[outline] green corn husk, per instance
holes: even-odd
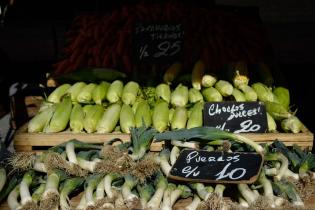
[[[275,98],[274,97],[274,93],[273,95],[272,90],[265,85],[261,83],[257,82],[259,83],[255,83],[250,86],[253,88],[257,95],[259,100],[264,102],[267,101],[274,102]]]
[[[48,123],[52,116],[55,110],[55,105],[48,107],[39,112],[29,121],[28,126],[28,131],[29,133],[33,133],[42,132],[46,125]]]
[[[156,88],[155,95],[156,100],[161,99],[162,99],[168,103],[170,103],[171,97],[171,93],[170,86],[167,84],[161,83],[163,84],[159,84]]]
[[[113,131],[116,126],[118,122],[120,117],[121,105],[120,103],[113,103],[115,104],[111,104],[105,111],[97,126],[97,132],[100,133],[109,133]]]
[[[265,102],[264,102],[266,109],[266,110],[275,120],[279,120],[286,119],[292,116],[292,114],[285,109],[281,104],[273,102],[267,101]]]
[[[44,132],[49,133],[53,133],[63,131],[67,126],[69,122],[72,108],[72,104],[71,99],[70,97],[65,97],[60,103],[56,104],[56,108],[51,119],[44,129]]]
[[[283,87],[276,87],[273,91],[273,93],[276,97],[279,103],[283,105],[287,110],[289,110],[290,100],[290,94],[288,89]]]
[[[201,127],[203,124],[203,113],[204,103],[202,102],[201,102],[194,104],[194,105],[191,110],[191,112],[189,116],[189,118],[187,122],[187,129],[193,128],[196,127]]]
[[[181,84],[179,84],[171,94],[171,104],[175,106],[179,106],[181,107],[185,106],[188,102],[188,90],[187,86],[185,86]]]
[[[83,109],[80,104],[75,104],[72,109],[70,117],[70,127],[73,132],[80,132],[83,130],[84,124],[83,126],[84,118],[85,115]]]
[[[78,96],[87,84],[84,82],[77,82],[71,86],[67,91],[67,92],[70,96],[72,101],[74,102],[78,102],[77,99]]]
[[[241,91],[236,88],[234,88],[232,94],[235,100],[235,101],[240,102],[245,102],[246,100],[245,96]]]
[[[210,102],[219,102],[223,101],[223,98],[219,91],[213,87],[208,87],[210,88],[206,88],[202,90],[202,94],[205,100],[205,101]]]
[[[109,88],[110,84],[110,83],[103,81],[101,83],[96,86],[92,94],[93,101],[97,104],[101,105],[103,100],[106,98],[107,92]]]
[[[123,103],[129,105],[133,105],[135,103],[139,90],[139,84],[137,82],[131,81],[127,83],[123,89],[122,95],[122,99]]]
[[[169,120],[169,112],[168,103],[162,100],[158,102],[157,102],[153,110],[153,114],[152,119],[153,126],[157,131],[162,132],[167,128]]]
[[[185,128],[186,127],[187,119],[187,112],[185,108],[183,107],[176,107],[175,109],[171,123],[171,128],[172,130],[177,129]]]
[[[215,88],[219,91],[221,95],[225,97],[230,96],[233,92],[233,88],[232,84],[227,81],[223,80],[219,80],[215,85]]]
[[[205,74],[205,76],[204,74],[202,78],[201,85],[204,87],[211,87],[215,84],[217,80],[216,77],[215,77],[211,75]]]
[[[281,121],[281,128],[286,132],[298,133],[302,130],[303,126],[303,125],[299,119],[295,116],[292,116],[288,118]]]
[[[170,108],[169,111],[169,125],[171,123],[175,110],[174,108]]]
[[[189,91],[188,96],[189,94],[189,102],[192,103],[202,102],[203,101],[203,97],[200,91],[194,88],[190,88]]]
[[[83,123],[85,129],[87,133],[92,133],[96,131],[97,129],[98,124],[104,113],[104,108],[100,105],[96,104],[98,105],[92,105],[91,107],[87,107],[87,109]]]
[[[116,80],[112,82],[108,90],[107,95],[106,97],[109,102],[112,103],[118,102],[121,99],[123,91],[123,86],[124,86],[122,81],[118,80]]]
[[[247,85],[243,84],[244,85],[239,85],[239,88],[244,94],[246,101],[257,101],[257,94],[254,89]]]
[[[130,133],[130,128],[135,127],[135,117],[131,107],[129,105],[125,104],[123,104],[120,113],[120,123],[121,131],[124,133]]]
[[[267,112],[266,111],[267,118],[268,132],[273,132],[277,131],[277,125],[273,117]]]
[[[147,127],[151,126],[152,123],[151,112],[149,104],[148,105],[147,101],[143,100],[138,104],[137,109],[135,115],[135,124],[137,128],[141,127],[143,124]]]
[[[58,87],[48,96],[47,101],[54,103],[59,103],[64,95],[68,92],[66,91],[72,86],[69,84],[64,84]]]
[[[94,108],[94,105],[93,105],[87,104],[89,105],[85,105],[83,108],[84,115],[86,116],[86,115],[90,110]]]
[[[148,102],[142,98],[138,97],[135,102],[132,106],[133,113],[136,114],[136,112],[140,103],[141,103],[144,101]]]
[[[95,83],[91,83],[87,85],[81,90],[82,91],[78,94],[77,99],[77,101],[80,103],[88,103],[92,102],[92,94],[97,86]]]

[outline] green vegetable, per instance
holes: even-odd
[[[159,84],[156,88],[156,93],[155,91],[157,101],[158,99],[162,99],[168,103],[170,102],[171,98],[171,93],[170,86],[166,84],[163,83]]]
[[[151,126],[152,123],[151,112],[149,104],[148,105],[147,101],[144,100],[140,102],[139,103],[135,113],[135,124],[138,128],[144,125],[144,126],[148,127]]]
[[[33,193],[32,195],[32,199],[35,203],[39,203],[42,197],[43,192],[44,193],[46,185],[46,183],[43,183],[39,185]]]
[[[292,114],[285,109],[281,104],[273,102],[267,101],[264,102],[266,109],[266,111],[276,120],[280,120],[288,118],[292,116]]]
[[[83,109],[80,104],[75,104],[71,112],[70,119],[70,127],[73,132],[81,132],[83,130],[84,124],[84,117],[85,115]]]
[[[69,84],[64,84],[58,87],[48,96],[47,101],[50,102],[55,103],[59,103],[64,95],[68,92],[66,91],[72,86]]]
[[[223,100],[223,98],[219,91],[216,88],[212,87],[208,87],[210,88],[206,88],[202,90],[202,94],[206,102],[219,102]]]
[[[152,120],[153,126],[157,131],[162,132],[167,128],[169,120],[169,114],[168,103],[162,100],[155,104],[155,106],[153,110]]]
[[[172,130],[184,128],[186,127],[187,117],[187,112],[185,108],[183,107],[176,107],[175,109],[171,123],[171,128]]]
[[[86,85],[80,92],[77,97],[77,101],[81,103],[88,103],[92,102],[92,95],[94,91],[97,86],[97,84],[93,83],[89,83],[91,84]]]
[[[75,178],[66,179],[62,185],[60,193],[60,206],[62,210],[66,210],[70,209],[69,200],[69,194],[78,188],[83,184],[84,180],[83,178],[77,177],[73,177]]]
[[[77,99],[78,96],[86,86],[87,84],[84,82],[77,82],[71,86],[67,91],[67,94],[69,94],[71,98],[72,101],[74,102],[78,102]]]
[[[206,74],[204,75],[203,76],[201,81],[201,85],[204,87],[211,87],[216,83],[217,79],[216,77],[211,75]]]
[[[121,105],[118,103],[113,103],[115,104],[111,104],[105,111],[97,126],[97,132],[100,133],[109,133],[113,131],[116,126],[118,122],[120,117]]]
[[[246,101],[257,101],[258,96],[257,95],[257,94],[253,88],[247,85],[243,84],[238,87],[244,94]]]
[[[170,154],[170,150],[168,149],[163,149],[160,153],[158,157],[157,156],[157,161],[160,165],[161,169],[166,176],[168,176],[171,170],[171,165],[169,163]]]
[[[167,131],[163,133],[159,133],[155,135],[155,141],[172,140],[189,141],[187,140],[194,139],[200,141],[209,141],[219,139],[229,139],[234,141],[243,143],[248,144],[248,145],[253,147],[258,153],[262,153],[264,152],[264,148],[255,142],[241,135],[233,133],[231,133],[212,127],[195,127],[197,128],[185,129],[181,129],[173,131]]]
[[[273,93],[276,97],[278,101],[282,106],[288,110],[289,110],[290,100],[290,94],[288,89],[283,87],[276,87],[273,91]]]
[[[275,101],[274,93],[273,95],[272,90],[265,85],[261,83],[258,82],[251,85],[251,86],[255,91],[257,95],[259,100],[264,102],[268,101],[273,102]]]
[[[139,84],[137,82],[131,81],[127,83],[123,89],[122,95],[122,99],[123,103],[129,105],[133,105],[135,103],[139,90]]]
[[[152,128],[148,128],[144,126],[143,126],[139,128],[131,128],[131,139],[133,150],[132,154],[129,156],[134,160],[138,160],[142,158],[145,154],[148,149],[149,149],[154,136],[157,132],[156,130]]]
[[[188,90],[187,86],[185,86],[181,84],[179,84],[171,94],[171,104],[175,106],[179,106],[181,107],[185,106],[188,102]]]
[[[135,127],[135,117],[131,107],[129,105],[125,104],[123,104],[120,113],[120,124],[122,132],[126,133],[130,133],[130,129],[133,127]]]
[[[5,168],[0,167],[0,192],[1,192],[6,182],[7,178],[7,176]]]
[[[55,106],[51,106],[47,108],[41,111],[40,111],[29,121],[28,126],[28,131],[29,133],[33,133],[42,132],[45,127],[48,123],[53,115],[55,110]]]
[[[241,91],[236,88],[234,88],[232,94],[235,100],[235,101],[240,102],[244,102],[246,101],[246,97],[245,96]]]
[[[268,131],[271,132],[275,132],[277,129],[277,125],[275,121],[271,115],[267,112],[266,111],[267,119]]]
[[[303,126],[302,122],[295,116],[290,116],[289,118],[285,119],[284,118],[281,122],[281,128],[286,132],[298,133],[302,130]]]
[[[87,112],[86,110],[84,121],[83,122],[84,128],[87,132],[88,133],[92,133],[96,131],[97,129],[97,127],[104,114],[104,108],[100,105],[96,104],[98,105],[93,105],[89,108],[86,108]]]
[[[189,91],[188,95],[189,97],[189,102],[192,103],[202,102],[203,101],[203,97],[200,91],[194,88],[190,88]]]
[[[137,179],[131,175],[129,174],[125,176],[124,177],[125,181],[123,185],[121,191],[122,189],[122,194],[125,202],[129,203],[134,201],[134,200],[138,199],[138,196],[132,193],[132,189],[137,185]]]
[[[168,183],[166,178],[164,177],[162,173],[158,173],[158,174],[155,179],[154,183],[155,187],[155,192],[149,201],[147,205],[148,208],[151,209],[158,209],[162,200],[164,192],[167,187]]]
[[[123,86],[124,86],[122,81],[118,80],[114,80],[116,81],[112,82],[108,89],[107,95],[106,96],[107,100],[111,103],[114,103],[120,100],[122,96],[123,90]]]
[[[62,101],[61,103],[56,104],[56,108],[51,119],[45,127],[44,130],[44,132],[49,133],[54,133],[62,131],[66,128],[69,122],[72,108],[72,103],[70,97],[65,97]]]
[[[196,127],[201,127],[203,124],[203,109],[204,105],[203,102],[195,103],[191,110],[191,113],[187,122],[187,129],[193,128]]]
[[[219,80],[217,83],[216,81],[215,88],[218,90],[222,96],[226,97],[232,95],[233,91],[233,87],[232,84],[227,81],[223,80]]]
[[[101,83],[96,86],[92,93],[92,97],[94,102],[97,104],[101,105],[103,100],[105,100],[107,94],[108,88],[109,90],[110,83],[103,81]]]
[[[150,199],[154,193],[154,190],[155,192],[153,185],[151,183],[148,183],[144,184],[141,185],[139,183],[137,186],[137,191],[139,192],[141,205],[144,210],[147,206],[147,204]]]

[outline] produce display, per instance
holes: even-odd
[[[296,146],[287,147],[279,141],[275,141],[270,145],[260,145],[241,135],[227,132],[212,127],[197,127],[189,129],[179,129],[175,131],[167,131],[160,133],[156,129],[143,126],[131,129],[131,141],[123,143],[118,139],[114,139],[110,142],[103,145],[97,145],[86,143],[73,139],[53,147],[39,154],[31,153],[4,153],[2,160],[9,162],[0,169],[0,203],[6,199],[10,209],[95,209],[173,209],[178,200],[185,198],[190,198],[182,209],[312,209],[303,202],[315,195],[314,179],[315,161],[315,155]],[[258,152],[264,156],[264,162],[257,181],[251,184],[213,184],[178,182],[167,178],[171,168],[178,156],[179,152],[188,147],[194,147],[211,151],[232,152]],[[148,152],[150,144],[154,141],[168,141],[164,149],[159,153]],[[80,201],[76,204],[70,199],[80,193]]]
[[[47,99],[42,105],[37,115],[31,119],[28,125],[28,132],[33,133],[39,132],[54,133],[69,130],[73,132],[100,133],[106,133],[117,132],[130,133],[130,128],[144,125],[153,127],[160,132],[177,129],[198,127],[203,125],[203,103],[208,102],[233,101],[242,102],[260,101],[264,103],[267,111],[268,127],[268,132],[283,132],[300,133],[304,126],[290,109],[290,97],[289,90],[281,86],[275,87],[268,86],[260,82],[249,83],[249,78],[241,68],[235,68],[231,74],[230,80],[221,79],[216,75],[206,74],[203,60],[198,60],[193,67],[189,83],[178,83],[175,79],[178,75],[177,62],[164,73],[163,82],[155,86],[143,87],[140,82],[119,80],[97,82],[87,82],[79,81],[72,84],[64,83],[57,87],[53,92],[48,95]]]

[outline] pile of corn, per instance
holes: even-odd
[[[249,80],[246,76],[240,75],[236,75],[232,81],[220,80],[213,76],[200,74],[197,70],[203,68],[197,62],[192,74],[192,88],[179,83],[174,89],[167,81],[154,87],[142,87],[136,82],[130,81],[125,84],[119,80],[114,81],[111,83],[104,81],[98,84],[92,83],[78,82],[72,85],[68,84],[64,84],[55,89],[48,97],[35,117],[31,119],[28,125],[28,132],[39,132],[52,133],[64,131],[69,128],[72,132],[103,133],[118,132],[129,133],[131,127],[139,127],[143,125],[151,126],[160,132],[177,129],[198,127],[203,125],[202,113],[205,102],[236,101],[240,102],[253,101],[260,101],[264,102],[266,106],[269,132],[275,132],[280,127],[279,131],[291,132],[296,133],[300,132],[303,126],[299,119],[290,112],[290,97],[288,89],[281,87],[272,88],[260,83],[256,83],[249,85]]]

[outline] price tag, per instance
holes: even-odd
[[[143,23],[139,23],[135,25],[134,36],[134,56],[136,61],[141,62],[152,62],[156,63],[167,62],[172,62],[181,58],[182,53],[182,49],[183,31],[182,24],[173,24]]]
[[[267,128],[267,119],[265,106],[260,102],[234,102],[217,102],[205,103],[203,115],[204,121],[204,126],[215,127],[227,131],[237,133],[262,133],[266,132]]]
[[[256,181],[260,172],[263,162],[263,158],[261,154],[255,153],[251,153],[235,152],[231,153],[221,152],[217,152],[202,150],[184,149],[180,154],[176,162],[173,166],[170,172],[169,178],[182,181],[190,181],[210,183],[252,183]]]

